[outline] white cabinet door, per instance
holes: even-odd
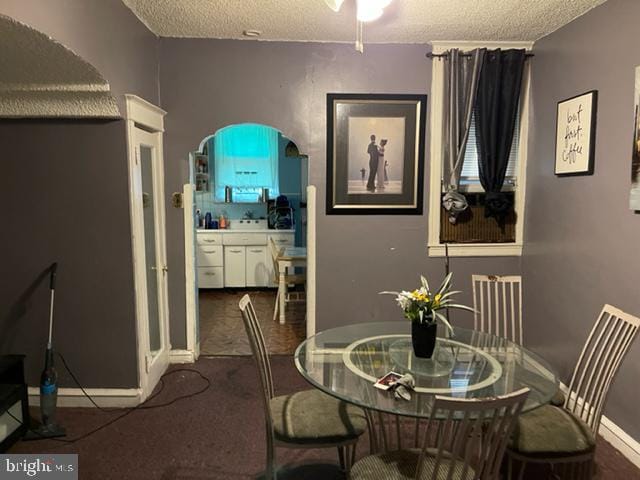
[[[224,246],[224,281],[225,287],[246,287],[246,260],[245,256],[246,246]]]
[[[223,288],[224,284],[224,276],[223,267],[197,267],[198,284],[199,288]]]
[[[246,286],[251,287],[263,287],[268,285],[269,281],[269,275],[270,269],[268,268],[267,257],[267,248],[263,246],[246,246]]]

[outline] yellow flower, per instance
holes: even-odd
[[[427,302],[429,301],[429,297],[425,294],[421,292],[418,290],[414,290],[411,294],[412,298],[417,301]]]

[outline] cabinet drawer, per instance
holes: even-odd
[[[240,233],[230,233],[224,235],[223,240],[225,246],[230,245],[236,245],[240,246],[245,245],[263,245],[263,246],[267,244],[267,235],[258,233],[257,234],[249,233],[244,234]]]
[[[200,266],[223,267],[223,246],[207,245],[197,245],[197,265]]]
[[[210,233],[197,233],[197,245],[222,245],[222,234],[218,233]]]
[[[278,247],[289,246],[294,246],[295,242],[295,238],[293,233],[289,234],[274,234],[268,235],[274,242]]]
[[[198,288],[224,288],[224,267],[197,267],[198,283]]]

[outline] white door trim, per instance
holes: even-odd
[[[307,338],[315,335],[316,331],[316,230],[317,208],[317,188],[313,185],[307,185],[307,271],[306,294],[306,332]]]
[[[195,240],[195,228],[193,214],[193,204],[194,184],[188,183],[183,186],[183,196],[185,256],[185,283],[186,305],[186,353],[191,356],[191,361],[195,361],[199,357],[200,351],[200,344],[197,340],[198,336],[197,327],[198,303],[196,285]],[[185,363],[186,356],[181,349],[180,353],[173,353],[170,359],[171,363]]]
[[[162,267],[166,266],[166,239],[164,193],[164,171],[162,139],[164,129],[163,118],[166,112],[135,95],[125,95],[126,105],[126,120],[128,163],[128,172],[133,265],[136,312],[138,383],[141,393],[139,399],[143,402],[149,395],[163,372],[155,368],[153,378],[147,373],[152,370],[151,360],[147,354],[149,348],[148,321],[143,220],[141,216],[141,192],[139,191],[141,183],[138,162],[137,146],[139,138],[145,138],[156,150],[155,154],[159,162],[159,168],[153,168],[154,190],[158,193],[154,196],[156,221],[159,226],[156,230],[158,250],[158,265]],[[167,277],[166,272],[161,277],[164,284],[159,290],[159,312],[166,320],[161,331],[161,339],[164,351],[154,362],[158,361],[168,365],[168,353],[170,349],[169,332],[169,314],[167,288]]]

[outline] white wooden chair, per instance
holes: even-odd
[[[260,377],[262,403],[265,409],[267,452],[267,461],[266,480],[276,479],[275,454],[275,447],[300,448],[337,448],[341,466],[346,472],[349,468],[355,455],[357,441],[367,428],[367,422],[364,412],[356,406],[347,404],[316,389],[304,390],[289,395],[275,396],[271,365],[263,334],[254,308],[248,295],[244,295],[239,303],[245,328]]]
[[[520,276],[472,275],[472,284],[474,304],[474,329],[505,338],[520,345],[523,345],[522,302],[522,281]]]
[[[273,317],[274,322],[278,316],[280,301],[280,295],[285,295],[285,305],[290,302],[305,302],[305,292],[291,291],[288,290],[289,285],[300,285],[304,286],[306,283],[306,275],[300,274],[290,274],[285,272],[285,290],[283,293],[279,287],[278,290],[275,302]],[[274,282],[279,286],[280,278],[280,271],[278,259],[283,253],[284,248],[278,248],[272,238],[270,238],[269,247],[273,263],[274,277]]]
[[[580,479],[590,479],[593,475],[596,438],[609,389],[630,346],[637,335],[640,327],[640,319],[606,304],[591,331],[580,355],[572,375],[568,394],[562,407],[548,405],[521,416],[513,443],[508,452],[510,473],[515,460],[521,463],[518,479],[522,479],[528,463],[549,463],[555,474],[562,474],[563,478]]]
[[[381,439],[382,452],[365,457],[355,463],[350,472],[349,480],[405,480],[409,479],[458,480],[497,480],[507,444],[530,390],[526,388],[505,396],[482,399],[464,399],[436,396],[432,406],[430,418],[422,420],[367,411],[371,434]],[[415,429],[406,429],[401,428],[415,421]],[[397,438],[392,440],[394,430]]]

